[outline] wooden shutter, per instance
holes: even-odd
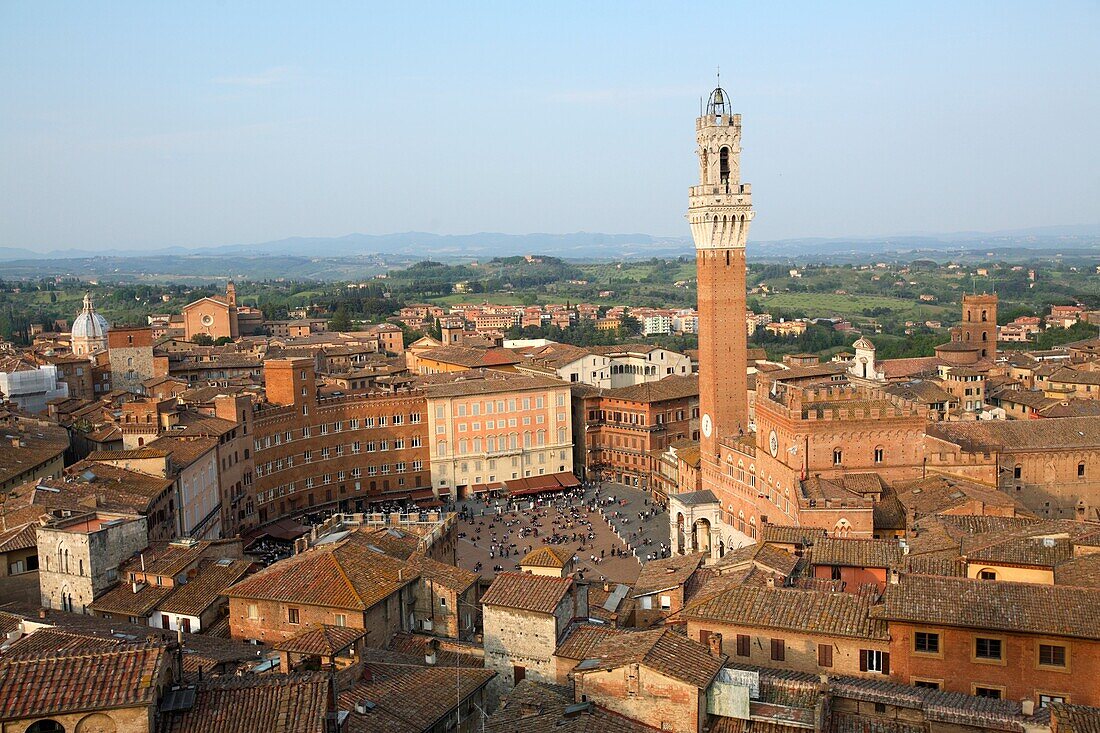
[[[886,675],[890,675],[890,656],[889,652],[882,652],[882,674]]]
[[[706,645],[712,632],[708,630],[699,630],[699,639],[700,643]]]
[[[831,644],[818,644],[818,664],[822,667],[832,667],[832,656],[833,648]]]
[[[747,657],[751,656],[750,647],[750,636],[738,634],[736,638],[736,652],[738,656]]]
[[[863,650],[861,649],[859,653],[859,667],[860,671],[867,671],[868,667],[868,662],[867,658],[868,654],[867,650]]]
[[[771,659],[774,661],[784,661],[785,657],[785,644],[783,639],[771,639]]]

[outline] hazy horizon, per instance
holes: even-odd
[[[994,232],[1053,226],[1090,226],[1100,218],[1100,153],[1092,140],[1100,106],[1100,4],[1077,1],[1039,7],[1022,3],[767,7],[706,3],[683,7],[569,3],[528,7],[505,4],[297,8],[277,3],[251,7],[205,3],[181,6],[110,3],[79,5],[15,2],[0,5],[0,194],[0,246],[35,250],[196,248],[310,237],[426,231],[440,234],[601,232],[686,237],[687,188],[695,181],[694,118],[720,63],[723,84],[743,118],[743,180],[752,184],[757,215],[749,241]]]

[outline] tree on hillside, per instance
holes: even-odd
[[[337,309],[332,317],[329,321],[328,326],[330,331],[341,332],[351,331],[352,327],[352,323],[345,306],[342,303]]]

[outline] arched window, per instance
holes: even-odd
[[[884,449],[882,445],[874,447],[874,464],[881,464],[884,459]]]
[[[982,309],[981,314],[981,321],[983,322],[987,322],[987,311]]]
[[[56,721],[47,719],[48,720],[40,720],[33,723],[26,729],[26,733],[65,733],[65,727]]]
[[[841,465],[843,462],[843,454],[842,449],[838,447],[833,449],[833,461],[834,465]]]
[[[720,184],[727,184],[729,181],[730,173],[729,150],[727,147],[722,147],[720,151]]]

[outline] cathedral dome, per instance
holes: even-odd
[[[71,330],[71,338],[91,341],[105,339],[110,327],[106,319],[94,311],[91,294],[85,294],[83,311],[74,319]]]

